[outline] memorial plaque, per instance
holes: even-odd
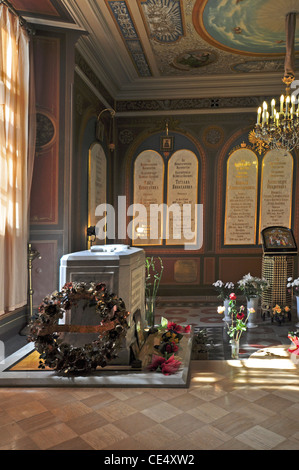
[[[291,228],[292,193],[293,171],[293,158],[290,152],[283,150],[270,150],[265,155],[263,160],[262,169],[260,209],[260,232],[265,228],[271,226],[281,226]]]
[[[105,153],[103,147],[97,142],[90,147],[89,154],[89,167],[88,190],[88,226],[95,226],[100,219],[100,217],[95,216],[96,207],[101,204],[106,204],[106,190],[107,168],[107,163]],[[105,243],[105,238],[104,240],[96,239],[96,243]]]
[[[183,149],[174,153],[171,157],[168,164],[168,177],[167,200],[168,212],[166,234],[166,245],[176,245],[195,244],[197,235],[196,205],[198,201],[198,160],[195,154],[191,150]]]
[[[145,150],[139,154],[134,163],[134,188],[133,205],[135,213],[133,218],[132,227],[132,237],[133,245],[137,246],[154,245],[161,245],[163,236],[163,210],[154,210],[154,208],[162,207],[163,203],[164,183],[164,162],[162,156],[157,152],[153,150]]]
[[[257,200],[258,168],[258,160],[256,155],[252,150],[245,148],[241,148],[234,151],[230,156],[227,162],[226,202],[225,218],[224,241],[224,245],[250,245],[256,243],[256,222]]]

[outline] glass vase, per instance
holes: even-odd
[[[258,327],[257,323],[256,325],[257,313],[258,309],[259,297],[252,297],[247,300],[247,313],[248,319],[247,328],[249,328],[249,329]],[[250,313],[249,315],[249,309],[252,308],[256,311],[254,313]]]
[[[154,322],[155,310],[155,298],[151,297],[147,298],[146,297],[145,313],[145,317],[147,324],[147,325],[149,328],[154,326],[155,320]]]
[[[239,340],[233,339],[230,340],[231,348],[231,358],[234,359],[239,359]]]
[[[223,300],[225,310],[224,311],[224,316],[223,321],[225,321],[227,323],[231,322],[230,307],[229,305],[230,299],[224,299],[224,302]]]

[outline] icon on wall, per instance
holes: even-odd
[[[277,226],[268,227],[263,229],[261,233],[262,235],[262,241],[264,252],[271,253],[269,252],[277,253],[278,251],[287,252],[297,252],[297,247],[295,239],[293,233],[292,229],[284,227]]]
[[[169,135],[165,136],[161,136],[160,145],[160,150],[164,152],[169,152],[173,150],[174,139],[172,136],[168,136]]]

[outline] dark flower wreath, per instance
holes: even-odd
[[[99,367],[105,367],[109,361],[117,357],[117,351],[128,328],[127,318],[129,314],[126,309],[123,300],[108,292],[104,283],[95,284],[75,283],[69,283],[65,284],[60,292],[56,292],[44,298],[36,318],[31,322],[28,340],[34,342],[36,350],[40,353],[40,359],[39,368],[43,369],[47,366],[55,371],[72,372],[89,372]],[[86,300],[87,305],[95,307],[95,314],[98,315],[99,321],[97,326],[62,325],[58,323],[63,317],[64,313],[81,300]],[[99,333],[98,339],[81,347],[76,347],[64,342],[58,337],[61,331],[84,332],[95,332]]]

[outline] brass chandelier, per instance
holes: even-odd
[[[282,80],[286,87],[285,95],[281,95],[278,109],[276,109],[276,101],[272,98],[270,106],[264,101],[263,106],[258,108],[257,115],[257,120],[254,132],[257,139],[263,142],[271,149],[282,149],[290,151],[299,147],[299,104],[295,94],[291,94],[291,86],[295,78],[294,69],[295,58],[294,45],[296,22],[296,12],[291,12],[286,15],[286,51],[284,76]]]

